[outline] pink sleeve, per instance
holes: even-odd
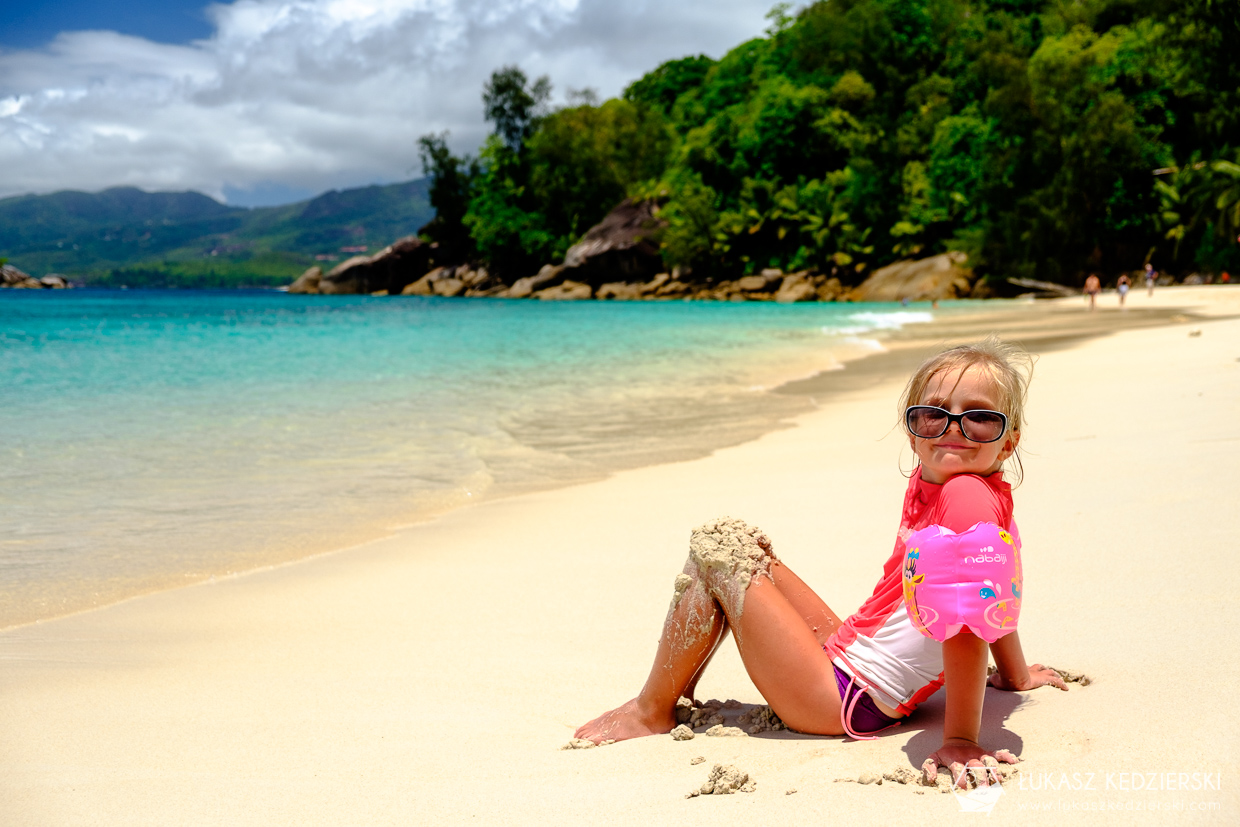
[[[966,531],[979,522],[989,522],[1006,528],[1010,518],[1002,499],[994,489],[979,477],[971,475],[960,475],[947,481],[935,506],[929,524],[942,526],[958,534]]]

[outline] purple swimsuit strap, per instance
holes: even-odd
[[[834,666],[841,697],[841,724],[846,734],[857,740],[876,740],[875,733],[900,725],[900,721],[881,712],[865,692],[868,687],[865,681],[854,675],[850,676],[838,666]],[[858,733],[853,726],[853,718],[859,712],[864,719],[863,723],[877,726],[866,733]],[[843,686],[845,677],[849,678],[847,684]],[[858,703],[862,704],[859,710]]]

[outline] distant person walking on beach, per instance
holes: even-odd
[[[1117,283],[1117,289],[1119,296],[1119,304],[1122,309],[1125,305],[1125,301],[1131,285],[1131,281],[1127,274],[1121,274]]]
[[[1084,286],[1084,291],[1088,298],[1090,312],[1095,311],[1096,298],[1101,289],[1101,284],[1097,274],[1091,273],[1086,280]]]
[[[1145,281],[1147,288],[1149,297],[1152,297],[1157,276],[1157,272],[1153,267],[1151,263],[1147,262],[1145,265]]]

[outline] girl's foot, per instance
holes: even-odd
[[[620,741],[652,735],[668,733],[675,727],[676,722],[674,710],[669,710],[666,715],[647,715],[639,708],[637,699],[633,699],[619,707],[602,715],[578,728],[574,737],[591,741],[597,744],[606,741]]]

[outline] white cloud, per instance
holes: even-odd
[[[481,86],[494,68],[516,62],[532,77],[549,74],[559,93],[588,86],[609,97],[664,60],[702,52],[716,56],[762,31],[769,0],[628,0],[247,0],[207,8],[216,30],[211,38],[184,45],[161,44],[112,32],[64,32],[44,50],[0,53],[0,196],[69,188],[90,190],[121,184],[153,189],[197,189],[220,197],[225,190],[270,188],[309,191],[402,179],[419,173],[415,139],[424,133],[450,130],[457,151],[473,151],[488,130],[481,116]]]

